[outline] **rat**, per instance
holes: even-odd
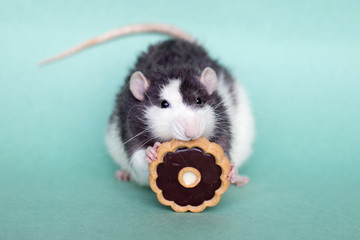
[[[122,181],[132,180],[141,185],[149,185],[148,180],[149,171],[148,164],[157,158],[157,150],[161,143],[174,139],[185,141],[196,139],[202,136],[220,145],[223,149],[226,156],[230,159],[232,168],[227,178],[236,186],[242,186],[249,182],[249,177],[238,175],[238,170],[251,154],[254,135],[254,120],[249,100],[245,90],[224,66],[210,57],[206,50],[196,42],[192,36],[175,27],[162,24],[137,24],[119,28],[92,39],[65,52],[40,63],[42,65],[61,59],[86,48],[112,39],[121,36],[135,33],[152,32],[163,33],[175,37],[152,45],[139,56],[135,65],[126,78],[124,84],[116,97],[115,106],[109,121],[106,136],[106,142],[108,150],[116,163],[120,165],[121,169],[116,171],[115,176]]]

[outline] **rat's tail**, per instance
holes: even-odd
[[[191,42],[195,42],[195,40],[192,36],[178,28],[169,25],[163,24],[151,23],[149,24],[137,24],[125,26],[118,28],[113,30],[91,39],[68,50],[57,55],[44,60],[39,63],[40,66],[62,59],[89,47],[108,41],[121,36],[139,33],[152,32],[162,33]]]

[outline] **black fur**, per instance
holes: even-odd
[[[225,113],[225,108],[220,97],[216,91],[209,97],[203,85],[199,82],[199,78],[203,70],[207,67],[211,67],[218,75],[222,74],[224,79],[228,85],[232,86],[234,82],[229,72],[215,61],[211,59],[203,48],[195,44],[186,41],[173,39],[158,43],[149,47],[147,52],[140,55],[134,69],[131,70],[121,91],[117,96],[116,105],[112,120],[115,115],[120,121],[117,123],[121,133],[121,138],[125,145],[125,149],[129,157],[138,149],[152,146],[155,142],[161,140],[147,132],[139,134],[147,128],[144,118],[144,109],[152,104],[160,106],[162,100],[159,97],[161,87],[169,83],[170,79],[181,79],[180,90],[185,103],[195,108],[202,107],[207,104],[215,108],[216,115],[221,117],[221,119],[217,118],[216,128],[210,140],[219,144],[224,150],[227,156],[229,157],[230,146],[231,140],[229,116]],[[145,99],[142,101],[137,100],[130,91],[129,86],[129,82],[131,74],[136,71],[141,71],[150,83]],[[203,104],[196,104],[197,97],[201,98]],[[139,135],[130,141],[128,140],[137,135]]]

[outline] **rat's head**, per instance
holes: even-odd
[[[209,138],[214,131],[215,125],[215,113],[214,109],[210,104],[211,97],[216,89],[218,79],[215,71],[211,68],[207,67],[199,74],[194,74],[188,71],[181,72],[169,78],[167,75],[155,74],[148,78],[138,71],[132,74],[130,81],[130,90],[134,97],[143,103],[145,111],[145,121],[153,135],[165,141],[173,139],[177,139],[185,141],[198,138],[202,136]]]

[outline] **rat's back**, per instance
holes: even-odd
[[[203,69],[210,66],[218,75],[223,74],[230,85],[233,80],[227,69],[222,66],[216,61],[210,58],[210,57],[204,48],[196,43],[180,39],[171,39],[150,46],[147,50],[139,56],[135,67],[132,72],[137,71],[141,71],[146,76],[150,78],[155,74],[167,74],[168,78],[176,77],[186,71],[190,71],[190,74],[196,75],[200,75]]]
[[[164,68],[175,67],[186,65],[196,67],[202,69],[208,66],[216,65],[214,61],[211,60],[206,52],[202,47],[197,44],[182,40],[178,39],[169,39],[171,40],[164,41],[154,45],[151,45],[148,50],[139,56],[137,63],[135,67],[137,70],[142,71],[145,75],[149,71],[153,71],[160,67],[160,66]]]

